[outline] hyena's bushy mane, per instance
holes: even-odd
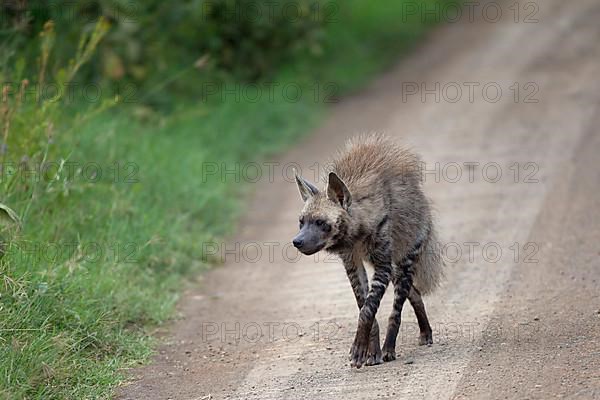
[[[372,206],[368,211],[367,220],[377,223],[383,215],[390,215],[394,221],[393,236],[396,243],[405,243],[411,245],[410,241],[424,234],[423,245],[420,249],[420,265],[415,270],[415,286],[424,294],[431,293],[443,279],[443,261],[440,256],[439,242],[433,221],[430,201],[423,195],[421,186],[421,159],[413,152],[382,133],[366,133],[348,140],[345,147],[334,157],[330,167],[344,182],[355,200],[368,199],[372,201],[355,206],[364,210]],[[394,211],[377,208],[379,203],[390,204],[392,200],[384,198],[390,196],[397,198]],[[402,221],[392,217],[397,214]]]
[[[347,141],[344,149],[338,152],[330,164],[329,171],[335,172],[346,184],[351,191],[356,187],[363,188],[371,184],[374,179],[379,180],[389,178],[393,180],[400,179],[409,181],[413,184],[420,185],[420,159],[408,149],[400,145],[384,134],[373,132],[359,135]]]

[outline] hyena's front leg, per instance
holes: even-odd
[[[342,257],[347,274],[349,280],[353,290],[359,310],[363,307],[368,293],[368,278],[362,260],[359,256],[349,254]],[[374,319],[370,334],[368,354],[366,365],[377,365],[383,362],[382,354],[380,346],[379,327],[376,319]],[[350,356],[351,361],[354,347],[351,348]]]
[[[368,356],[370,334],[374,323],[376,314],[382,298],[389,283],[391,274],[391,256],[389,252],[389,241],[381,248],[377,249],[374,253],[370,254],[370,260],[373,264],[375,270],[372,281],[371,286],[366,299],[360,311],[357,331],[351,351],[351,366],[359,368],[366,363]]]

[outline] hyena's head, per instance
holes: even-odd
[[[351,195],[345,184],[335,173],[330,172],[327,187],[324,192],[319,191],[315,186],[296,174],[297,185],[304,204],[299,219],[299,226],[300,230],[292,242],[299,251],[306,255],[311,255],[323,249],[327,249],[336,245],[345,237],[349,219],[348,209],[351,203]]]

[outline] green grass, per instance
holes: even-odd
[[[4,202],[22,217],[22,227],[0,262],[0,399],[84,399],[109,398],[115,386],[126,377],[126,368],[147,360],[153,347],[152,330],[170,317],[185,278],[210,266],[202,262],[202,242],[224,237],[234,231],[237,216],[243,211],[242,197],[252,186],[214,177],[206,182],[201,181],[203,162],[241,163],[260,160],[283,149],[316,126],[329,108],[306,94],[295,104],[278,95],[273,101],[248,102],[214,101],[178,104],[173,114],[136,118],[138,105],[113,107],[71,129],[76,111],[85,116],[85,105],[77,105],[56,117],[55,134],[47,149],[42,129],[31,143],[21,143],[21,149],[36,148],[52,161],[64,158],[81,165],[99,164],[103,175],[93,182],[76,171],[58,180],[44,181],[30,187],[27,180],[15,181],[9,189],[4,177]],[[316,61],[293,60],[276,77],[277,83],[298,82],[308,94],[315,82],[336,84],[342,94],[359,88],[415,42],[429,27],[420,21],[400,24],[401,0],[374,3],[354,0],[343,3],[337,23],[328,25],[324,56]],[[23,132],[11,132],[12,137],[26,134],[27,124],[22,123]],[[56,245],[62,251],[55,256]]]

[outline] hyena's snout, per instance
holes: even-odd
[[[304,239],[297,237],[295,237],[292,241],[293,245],[298,249],[302,249],[304,245]]]
[[[318,230],[313,228],[309,226],[304,226],[292,241],[292,244],[302,253],[306,255],[311,255],[319,251],[324,248],[326,243],[322,235]]]

